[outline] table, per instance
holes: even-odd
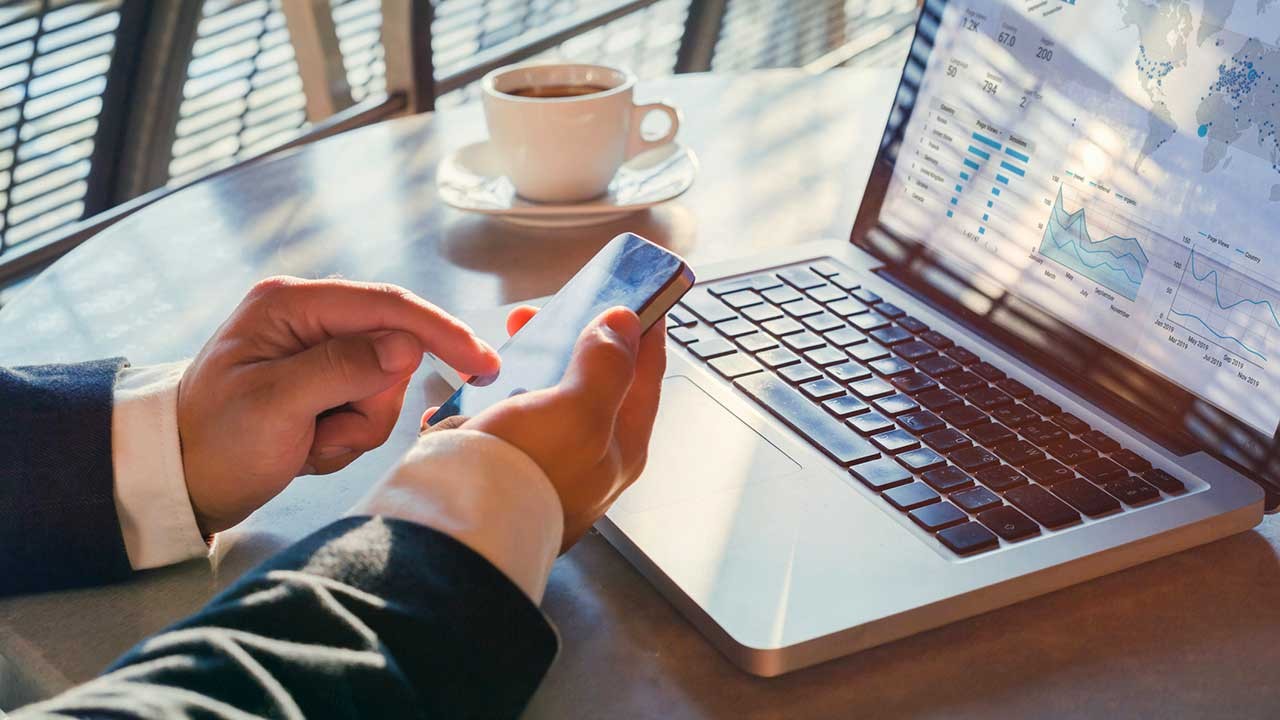
[[[0,364],[65,361],[123,353],[139,365],[191,355],[256,279],[274,273],[384,280],[404,285],[463,317],[478,309],[551,293],[604,242],[622,229],[635,230],[684,254],[696,265],[772,247],[847,234],[895,83],[895,70],[857,70],[810,76],[791,70],[733,76],[688,76],[640,85],[640,98],[669,98],[686,110],[680,137],[700,155],[703,172],[687,196],[647,213],[604,226],[568,231],[518,229],[444,208],[433,198],[433,169],[447,151],[484,137],[479,108],[466,107],[362,129],[223,176],[177,193],[106,231],[62,260],[0,313]],[[529,708],[529,717],[918,717],[1274,715],[1280,694],[1280,524],[1270,518],[1255,531],[788,676],[764,681],[741,673],[718,654],[598,535],[590,535],[555,566],[544,605],[564,637],[562,653]],[[400,422],[388,444],[333,477],[302,479],[219,541],[214,559],[150,572],[125,585],[0,601],[0,707],[10,707],[89,678],[135,641],[191,611],[266,555],[323,524],[354,502],[412,441],[422,409],[445,394],[444,383],[424,369],[414,383]]]

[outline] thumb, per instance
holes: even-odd
[[[316,416],[326,410],[376,395],[408,377],[421,363],[423,351],[417,338],[406,332],[392,331],[384,333],[336,337],[311,347],[304,351],[274,363],[279,385],[285,397],[280,400],[291,409]]]
[[[574,397],[579,406],[589,409],[592,420],[601,424],[610,433],[619,408],[625,398],[634,378],[639,341],[642,329],[635,313],[625,308],[613,308],[602,314],[587,327],[580,336],[560,387]]]

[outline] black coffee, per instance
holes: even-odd
[[[535,98],[555,98],[583,96],[603,92],[610,88],[600,86],[580,84],[557,84],[536,86],[508,91],[508,94],[524,97]]]

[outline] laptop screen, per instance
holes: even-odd
[[[1026,315],[1019,337],[1054,355],[1049,337],[1072,345],[1066,354],[1122,366],[1132,387],[1118,395],[1153,418],[1175,404],[1189,423],[1193,405],[1213,408],[1206,416],[1254,436],[1247,450],[1265,465],[1280,418],[1280,47],[1280,1],[1188,0],[928,0],[923,14],[854,240],[920,277],[931,269],[951,282],[931,282],[989,320],[994,302]],[[1165,385],[1175,391],[1167,398],[1142,398]],[[1082,366],[1072,369],[1080,377],[1098,373]]]

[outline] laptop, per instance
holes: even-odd
[[[670,360],[647,470],[597,527],[726,657],[748,672],[769,677],[874,646],[1247,530],[1278,504],[1275,434],[1280,417],[1280,246],[1269,233],[1280,227],[1280,111],[1280,7],[1190,2],[1173,11],[1138,0],[1077,4],[1072,0],[926,0],[851,236],[698,268],[700,282],[668,317]]]

